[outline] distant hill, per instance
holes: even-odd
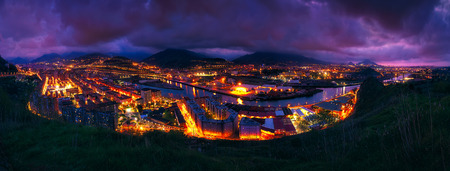
[[[347,65],[356,65],[352,62],[348,62],[350,63],[347,63]]]
[[[364,60],[358,63],[357,65],[378,65],[378,64],[368,59],[364,59]]]
[[[46,62],[54,62],[58,60],[61,60],[62,58],[62,56],[58,54],[54,53],[49,53],[51,54],[45,54],[40,57],[35,59],[31,61],[31,63]]]
[[[88,54],[87,54],[74,58],[74,60],[87,60],[95,58],[107,58],[112,56],[106,54],[100,53],[90,53]]]
[[[74,60],[83,64],[90,64],[98,62],[101,60],[107,60],[112,57],[111,56],[106,54],[100,53],[92,53],[88,54],[74,58],[73,60]]]
[[[107,53],[108,55],[115,56],[120,56],[125,57],[134,61],[139,62],[152,55],[152,54],[145,52],[121,52],[119,53]]]
[[[54,62],[64,60],[71,60],[82,61],[86,64],[95,62],[101,59],[107,60],[105,59],[113,57],[115,56],[119,56],[125,58],[129,60],[140,61],[145,58],[149,56],[151,54],[144,52],[135,52],[113,53],[97,53],[75,52],[70,52],[68,53],[63,53],[62,55],[54,53],[44,55],[31,61],[26,62],[24,61],[20,61],[16,64],[28,63],[29,62],[33,63],[42,62]]]
[[[16,66],[7,62],[9,61],[7,61],[0,56],[0,72],[16,72],[18,71],[16,67],[14,67]]]
[[[65,53],[61,55],[63,58],[68,59],[74,59],[81,56],[88,54],[89,53],[81,52],[72,52],[68,53]]]
[[[44,62],[50,62],[48,63],[64,60],[69,60],[77,58],[81,56],[87,55],[89,53],[81,52],[70,52],[68,53],[63,53],[62,55],[54,53],[46,54],[45,54],[42,56],[31,61],[31,63]]]
[[[234,63],[239,64],[254,64],[259,65],[264,64],[268,65],[283,64],[289,64],[287,65],[294,64],[296,65],[301,64],[327,64],[327,62],[322,61],[306,57],[301,55],[295,54],[284,53],[268,52],[255,52],[255,53],[242,56],[233,60]]]
[[[15,58],[9,59],[9,63],[10,62],[14,64],[26,64],[30,62],[30,60],[26,58],[17,57]]]
[[[94,64],[101,64],[105,65],[123,67],[127,67],[131,68],[133,67],[132,63],[134,62],[130,59],[122,56],[112,56],[107,54],[99,53],[91,53],[72,59],[75,61],[79,64],[85,64],[83,65]]]
[[[164,68],[187,68],[197,66],[195,65],[210,64],[224,63],[228,62],[224,59],[220,58],[211,58],[205,55],[190,51],[182,49],[167,49],[165,50],[157,53],[141,61],[151,65],[155,65]]]
[[[133,67],[132,62],[134,62],[130,59],[125,57],[119,56],[114,56],[116,57],[112,57],[108,59],[103,62],[104,65],[116,66],[125,67],[129,67],[129,68]]]

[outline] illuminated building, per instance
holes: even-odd
[[[93,118],[94,126],[100,127],[109,128],[114,130],[117,126],[116,116],[115,113],[111,112],[103,112],[95,111],[97,112],[93,112]]]
[[[177,124],[181,127],[187,127],[186,122],[181,113],[180,109],[177,107],[172,107],[175,109],[173,110],[177,121]]]
[[[216,101],[212,98],[206,98],[205,101],[205,107],[206,107],[208,111],[212,112],[213,115],[215,119],[219,120],[223,120],[227,117],[227,107],[222,105],[218,102]]]
[[[330,111],[341,119],[346,119],[344,118],[348,117],[348,114],[354,103],[352,102],[352,98],[353,100],[355,96],[353,95],[347,95],[345,96],[341,96],[337,98],[333,99],[329,101],[319,103],[315,105],[313,105],[317,107],[317,109],[316,113],[322,110],[328,110]]]
[[[215,106],[210,108],[220,108],[222,113],[223,111],[227,117],[223,120],[209,119],[205,116],[206,112],[193,100],[186,98],[184,103],[189,113],[194,121],[199,132],[205,136],[210,137],[228,137],[233,135],[237,127],[238,117],[238,113],[231,109],[229,109],[224,106],[222,111],[222,107]],[[211,105],[220,105],[220,103],[212,102]]]
[[[142,90],[141,88],[141,94],[143,101],[144,104],[146,105],[151,102],[155,101],[159,101],[161,97],[161,91],[159,90],[147,88],[143,88]]]
[[[75,123],[75,116],[76,118],[75,109],[77,109],[73,106],[63,106],[61,109],[63,121],[71,123]]]
[[[244,85],[238,84],[238,86],[235,86],[231,88],[231,92],[229,93],[236,95],[247,95],[251,93],[249,90],[252,90],[250,89],[257,86],[248,85]]]
[[[249,118],[245,117],[243,117],[240,122],[239,125],[239,135],[240,139],[253,139],[257,140],[261,138],[261,124]]]
[[[151,89],[147,88],[143,88],[145,89],[141,89],[141,94],[143,101],[144,106],[145,106],[149,103],[151,102],[152,98],[152,93]]]
[[[151,89],[152,93],[152,100],[155,101],[159,101],[162,96],[161,93],[161,91],[156,89]]]
[[[294,135],[296,134],[296,130],[291,121],[289,118],[282,117],[279,117],[275,118],[267,118],[266,117],[265,122],[262,126],[262,129],[265,131],[272,133],[275,135],[285,135],[283,136],[290,135]]]

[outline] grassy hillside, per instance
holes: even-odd
[[[212,141],[185,137],[180,133],[173,133],[152,132],[140,137],[121,135],[108,130],[62,123],[34,117],[19,107],[24,106],[26,97],[28,91],[18,94],[11,93],[8,89],[18,85],[26,90],[30,90],[33,84],[2,79],[0,83],[0,104],[2,109],[15,103],[20,105],[1,113],[2,117],[0,134],[3,149],[10,164],[16,170],[130,170],[134,169],[145,170],[263,170],[297,170],[301,169],[312,170],[323,169],[342,170],[394,170],[440,170],[449,169],[450,157],[450,108],[450,82],[427,82],[383,87],[371,79],[362,84],[355,113],[351,118],[328,129],[280,139],[259,142],[247,141],[240,142],[232,141]],[[10,100],[5,102],[5,97]]]

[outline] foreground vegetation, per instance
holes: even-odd
[[[0,143],[10,168],[16,170],[131,170],[135,169],[146,170],[266,170],[274,169],[295,170],[301,169],[366,170],[398,169],[403,170],[445,170],[450,168],[450,94],[450,83],[442,81],[429,81],[384,87],[374,80],[367,80],[361,87],[356,108],[353,116],[329,129],[309,132],[301,135],[266,141],[212,141],[185,137],[180,133],[151,132],[141,136],[132,136],[122,135],[109,130],[63,123],[35,117],[26,110],[27,99],[34,86],[29,80],[17,81],[11,78],[0,78],[0,85]]]

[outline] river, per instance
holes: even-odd
[[[315,94],[310,97],[299,97],[290,99],[267,101],[250,101],[242,100],[243,104],[247,105],[260,106],[276,106],[280,107],[287,106],[289,103],[291,106],[295,106],[316,103],[322,101],[344,94],[350,91],[355,88],[359,87],[359,85],[355,85],[353,86],[340,87],[332,88],[319,88],[323,90],[323,91]],[[212,92],[179,83],[172,82],[172,84],[180,87],[184,90],[177,90],[160,88],[142,85],[139,85],[143,88],[149,88],[161,90],[161,93],[163,96],[177,98],[186,97],[195,98],[193,97],[211,96],[217,94]],[[234,104],[238,103],[238,98],[230,96],[220,94],[224,102],[232,103]]]

